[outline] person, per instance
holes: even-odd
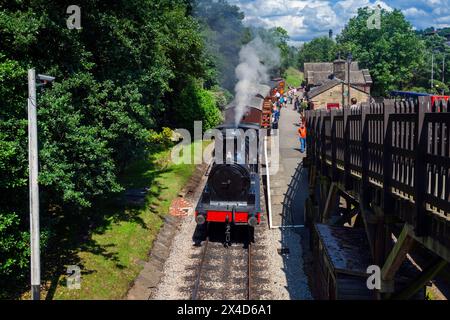
[[[273,124],[272,128],[274,129],[278,129],[278,127],[280,116],[280,112],[279,110],[275,105],[272,111],[273,115]]]
[[[294,106],[294,110],[297,111],[299,110],[300,106],[300,104],[299,97],[296,97],[295,99]]]
[[[302,120],[300,127],[298,131],[299,135],[300,143],[300,151],[301,153],[305,153],[306,149],[306,145],[307,131],[304,120],[303,122]]]
[[[352,98],[351,101],[351,108],[350,106],[351,111],[355,111],[358,110],[358,102],[356,98]]]
[[[282,108],[283,107],[285,102],[285,98],[283,94],[280,98],[280,103]]]

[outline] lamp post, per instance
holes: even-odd
[[[351,65],[353,58],[352,53],[349,53],[347,58],[348,70],[347,78],[348,84],[348,106],[352,105],[351,104],[351,96],[350,92],[351,88]]]
[[[38,142],[37,119],[36,79],[41,82],[39,86],[43,86],[48,83],[54,81],[54,77],[43,75],[36,76],[34,68],[28,71],[28,87],[29,91],[28,104],[28,138],[29,160],[29,179],[30,231],[31,265],[31,292],[32,300],[40,300],[40,285],[41,281],[40,262],[40,234],[39,211],[39,196],[38,173]]]

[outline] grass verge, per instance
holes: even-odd
[[[126,208],[117,205],[117,200],[97,208],[103,211],[97,215],[107,217],[82,239],[75,240],[76,244],[61,250],[59,256],[53,258],[52,265],[56,264],[56,260],[60,259],[59,263],[60,267],[53,270],[51,275],[45,283],[46,290],[42,293],[42,297],[47,299],[94,300],[100,300],[121,299],[125,297],[130,285],[142,269],[143,262],[147,260],[149,251],[163,223],[163,219],[168,213],[172,200],[177,197],[180,191],[195,171],[195,165],[180,164],[176,165],[170,162],[170,150],[154,153],[130,166],[123,177],[122,181],[127,188],[139,188],[146,187],[150,188],[146,201],[146,205],[141,208]],[[81,270],[81,289],[71,291],[67,286],[67,266],[72,264],[79,266]],[[22,298],[28,298],[26,293]]]
[[[286,82],[289,86],[296,87],[296,88],[300,87],[304,79],[304,74],[295,68],[293,67],[289,67],[291,68],[287,69],[284,76],[286,80]]]

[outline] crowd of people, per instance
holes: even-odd
[[[281,115],[281,110],[288,107],[288,104],[293,106],[293,110],[298,112],[300,114],[299,123],[299,128],[298,132],[300,143],[300,149],[301,153],[306,153],[306,142],[307,134],[306,123],[305,110],[307,109],[308,105],[304,98],[302,94],[299,95],[299,89],[290,87],[286,94],[281,94],[278,90],[274,95],[276,99],[272,106],[272,128],[277,130],[279,126],[279,122]]]
[[[300,114],[298,134],[300,142],[300,152],[305,154],[307,145],[306,143],[307,139],[307,130],[305,112],[307,110],[314,110],[314,104],[307,101],[302,92],[298,92],[304,90],[295,88],[291,87],[290,86],[288,92],[282,95],[278,90],[275,94],[276,99],[273,104],[272,115],[272,128],[277,130],[279,126],[278,126],[281,115],[281,110],[288,107],[288,104],[293,106],[293,110],[298,112]],[[357,99],[353,98],[351,100],[351,111],[356,111],[360,109]]]

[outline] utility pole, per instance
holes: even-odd
[[[353,57],[351,53],[349,53],[347,60],[348,68],[348,72],[347,76],[348,80],[348,106],[351,106],[351,92],[350,94],[351,88],[351,66]]]
[[[34,68],[28,71],[28,88],[29,92],[28,103],[28,134],[29,168],[29,194],[30,216],[30,237],[31,259],[31,292],[32,300],[40,300],[41,269],[40,260],[40,232],[39,209],[38,160],[38,141],[37,118],[37,109],[36,80],[40,81],[40,87],[55,80],[55,78],[47,75],[38,75],[37,78]]]
[[[28,107],[28,128],[29,150],[29,185],[30,219],[31,257],[31,286],[32,300],[40,300],[40,284],[41,280],[40,269],[40,237],[39,214],[39,197],[38,174],[38,159],[37,114],[36,83],[36,76],[34,68],[28,71],[28,86],[29,90]]]
[[[431,78],[431,89],[434,90],[434,51],[432,54],[432,63]]]
[[[445,86],[445,51],[443,55],[442,70],[442,82]],[[443,91],[442,95],[446,94],[445,93],[445,89],[443,89]]]
[[[445,83],[445,54],[443,55],[442,70],[442,82]]]

